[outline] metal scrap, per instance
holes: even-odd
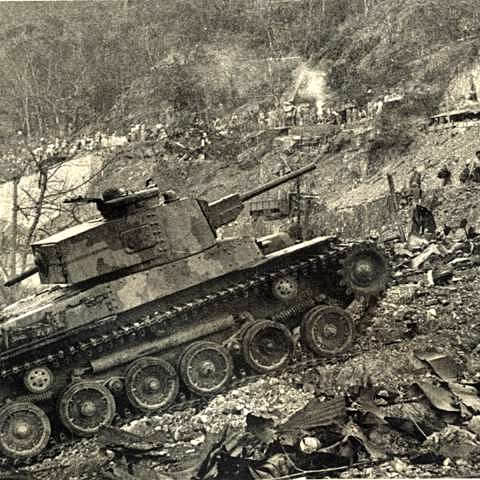
[[[99,472],[102,478],[106,480],[175,480],[173,477],[146,468],[137,470],[132,473],[130,473],[125,467],[115,465],[110,471],[105,471]]]
[[[437,453],[449,458],[463,458],[468,457],[473,453],[477,456],[480,451],[480,444],[477,439],[476,435],[463,428],[453,425],[448,425],[446,428],[429,436],[423,445],[428,448],[434,448]]]
[[[432,433],[432,431],[429,427],[419,420],[415,421],[414,417],[408,418],[400,417],[386,416],[385,419],[391,427],[400,432],[405,433],[422,441],[426,438],[428,434]]]
[[[274,424],[273,420],[257,416],[249,413],[246,418],[246,431],[253,434],[257,439],[266,444],[272,443],[276,436],[276,432],[272,425]]]
[[[459,371],[458,367],[452,357],[449,355],[433,351],[432,352],[418,351],[413,352],[417,358],[427,363],[440,378],[447,381],[452,381],[457,379]]]
[[[436,244],[431,244],[421,253],[412,259],[411,264],[413,269],[417,269],[429,258],[434,255],[440,256],[444,256],[445,252],[445,249],[440,247]]]
[[[378,446],[374,445],[371,441],[369,441],[359,426],[354,423],[351,420],[344,428],[342,432],[345,435],[344,440],[349,438],[353,438],[363,446],[365,450],[373,460],[381,460],[389,458],[385,451],[381,450]]]
[[[471,418],[468,423],[467,426],[469,430],[478,435],[480,435],[480,415],[476,415]]]
[[[144,454],[155,451],[155,455],[166,455],[165,451],[159,449],[163,448],[163,443],[152,442],[139,435],[117,428],[108,426],[104,426],[100,431],[98,435],[98,441],[113,450]]]
[[[434,385],[428,382],[422,382],[420,381],[415,383],[425,395],[432,405],[436,408],[443,411],[450,412],[458,412],[461,410],[455,404],[455,399],[451,393],[447,390],[440,387]]]
[[[384,420],[385,415],[382,410],[374,401],[374,400],[366,396],[361,396],[354,405],[358,407],[360,411],[365,412],[365,417],[362,421],[362,424],[367,425],[379,425],[388,423]]]
[[[478,390],[474,387],[470,385],[465,385],[453,382],[449,382],[448,385],[450,390],[454,395],[460,399],[462,403],[476,412],[480,412],[480,399],[478,395]]]
[[[345,399],[340,397],[329,401],[322,401],[317,398],[312,399],[304,408],[293,415],[283,424],[279,426],[278,431],[282,432],[290,430],[315,428],[316,427],[329,425],[338,421],[345,417],[346,413]]]

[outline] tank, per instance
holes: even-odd
[[[38,456],[48,446],[50,438],[63,431],[78,437],[89,437],[110,424],[120,408],[146,413],[168,409],[183,399],[210,396],[228,388],[233,376],[269,374],[287,366],[298,347],[292,331],[300,331],[300,347],[315,355],[338,355],[352,344],[354,325],[346,309],[355,295],[376,295],[385,288],[388,277],[388,261],[376,246],[360,243],[352,247],[329,235],[298,242],[285,232],[260,238],[248,237],[220,238],[216,230],[236,220],[247,200],[316,168],[312,164],[242,194],[235,193],[212,202],[191,198],[179,198],[173,191],[161,192],[155,187],[128,194],[115,189],[104,193],[102,198],[72,198],[68,202],[95,203],[101,216],[31,244],[36,267],[5,284],[12,285],[37,272],[45,289],[4,309],[0,314],[0,450],[4,457],[27,459]]]

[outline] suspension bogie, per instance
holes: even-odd
[[[103,427],[111,424],[117,412],[117,405],[127,404],[135,411],[146,413],[165,410],[177,400],[180,392],[188,396],[208,397],[228,388],[235,372],[244,367],[254,375],[274,372],[287,366],[294,353],[295,347],[288,321],[298,317],[304,311],[316,303],[312,298],[295,305],[284,305],[272,315],[272,319],[259,318],[246,310],[235,316],[235,326],[212,334],[193,342],[187,342],[151,356],[143,356],[100,373],[94,374],[91,368],[75,368],[75,363],[70,367],[69,374],[62,379],[46,366],[41,366],[25,373],[22,387],[25,400],[34,402],[25,406],[20,395],[14,403],[19,409],[5,411],[11,419],[3,423],[8,432],[4,448],[0,443],[0,449],[4,454],[22,458],[23,454],[18,452],[21,445],[25,445],[25,455],[37,454],[43,449],[50,434],[50,421],[47,415],[58,415],[62,426],[75,435],[82,437],[92,436]],[[56,412],[50,408],[43,408],[42,400],[55,400],[49,397],[49,392],[56,395]],[[123,350],[118,351],[119,359]],[[63,384],[61,389],[57,381]],[[34,435],[32,429],[38,430]]]

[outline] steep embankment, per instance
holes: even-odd
[[[464,167],[466,162],[472,162],[475,153],[480,147],[478,138],[479,128],[473,128],[465,129],[459,128],[419,133],[414,144],[404,155],[394,158],[386,159],[383,167],[373,176],[353,185],[348,195],[341,195],[345,185],[338,185],[337,198],[331,205],[339,208],[368,202],[386,194],[388,188],[385,174],[390,173],[394,176],[398,189],[404,188],[414,167],[421,166],[425,168],[423,184],[426,189],[438,188],[441,183],[437,176],[438,172],[443,165],[447,165],[452,173],[453,184],[459,185],[459,176]]]
[[[292,153],[287,154],[284,146],[288,139],[280,136],[272,142],[261,142],[232,161],[207,156],[204,160],[180,161],[166,155],[161,144],[130,143],[109,165],[99,183],[94,187],[97,191],[115,185],[133,189],[143,188],[147,177],[154,176],[162,190],[175,189],[182,195],[189,195],[212,200],[234,192],[241,192],[284,174],[287,168],[297,169],[311,162],[317,163],[317,170],[302,177],[301,191],[314,196],[313,204],[312,227],[315,234],[338,232],[347,235],[365,235],[391,221],[386,211],[384,198],[388,193],[387,172],[393,175],[397,190],[405,189],[413,168],[420,165],[425,168],[423,184],[425,191],[431,191],[441,188],[441,181],[436,177],[440,168],[447,163],[452,172],[453,184],[437,196],[440,204],[434,209],[440,223],[458,224],[460,218],[466,217],[470,222],[476,222],[478,216],[469,191],[463,191],[458,177],[466,162],[472,159],[475,151],[480,148],[478,141],[478,127],[464,128],[457,127],[448,130],[416,132],[417,137],[405,153],[377,159],[373,165],[368,155],[369,137],[340,134],[344,140],[344,146],[334,153],[339,142],[339,135],[325,144],[307,147],[298,146]],[[285,227],[293,218],[280,221],[258,221],[254,224],[246,209],[236,224],[226,230],[226,234],[241,233],[263,235]],[[295,183],[291,182],[285,186],[263,195],[259,199],[276,198],[279,192],[294,191]],[[262,156],[254,155],[267,147],[268,151]]]

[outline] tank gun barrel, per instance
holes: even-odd
[[[258,187],[256,187],[240,195],[240,200],[244,202],[252,198],[291,180],[296,178],[315,169],[316,165],[312,162],[311,164],[287,174]]]
[[[315,169],[316,165],[312,163],[304,167],[265,184],[250,190],[242,194],[237,193],[229,195],[210,203],[203,202],[202,207],[204,212],[207,217],[212,228],[216,228],[229,223],[235,220],[241,212],[246,201],[269,190],[300,176]]]
[[[36,266],[26,270],[22,273],[15,276],[7,280],[4,284],[5,287],[9,287],[14,285],[35,274],[39,272],[38,267],[36,267]]]
[[[84,204],[91,203],[96,203],[96,204],[105,202],[103,200],[103,199],[96,197],[92,197],[74,196],[76,197],[71,197],[64,200],[63,199],[63,203],[86,203]]]

